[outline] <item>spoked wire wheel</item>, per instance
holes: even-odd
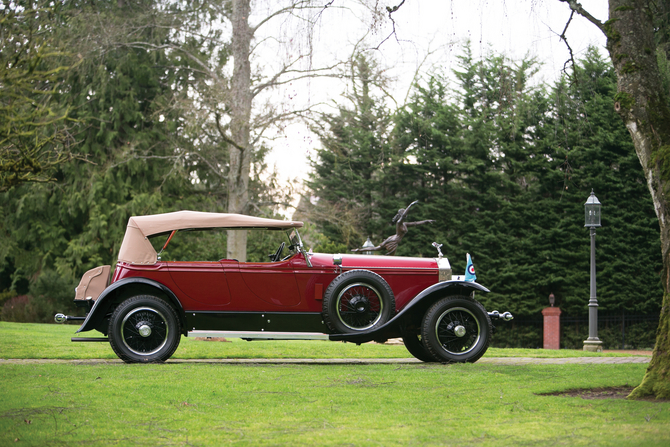
[[[365,270],[351,270],[341,274],[332,281],[324,293],[323,302],[323,313],[324,321],[333,333],[342,333],[371,330],[384,324],[395,314],[395,302],[393,293],[387,282],[379,275],[373,272]]]
[[[169,330],[168,324],[165,316],[159,311],[150,307],[139,307],[127,313],[123,319],[121,327],[121,335],[124,345],[132,352],[138,355],[151,355],[157,353],[164,347],[168,340]]]
[[[353,330],[363,330],[371,328],[380,321],[384,307],[384,303],[378,290],[368,284],[358,283],[350,285],[342,290],[337,298],[337,315],[344,325]]]
[[[116,308],[111,317],[108,331],[110,344],[116,354],[127,363],[144,362],[162,362],[166,360],[174,353],[178,346],[181,338],[180,323],[175,310],[164,300],[154,296],[144,295],[130,298],[124,301]]]
[[[491,323],[488,314],[480,303],[466,296],[451,296],[439,300],[429,308],[424,317],[421,330],[421,341],[428,352],[437,360],[443,362],[474,362],[484,355],[490,343]]]
[[[481,328],[479,322],[473,313],[462,307],[455,307],[447,310],[439,316],[435,328],[435,334],[441,346],[448,352],[454,355],[461,355],[466,354],[476,347],[481,337]]]

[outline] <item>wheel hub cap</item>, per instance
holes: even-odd
[[[437,319],[435,327],[435,334],[436,338],[446,352],[451,355],[460,356],[468,353],[474,350],[478,345],[482,337],[482,329],[479,321],[476,315],[470,309],[463,307],[451,307],[446,309]]]
[[[363,313],[367,312],[369,308],[369,304],[368,300],[364,297],[357,296],[353,298],[352,298],[350,302],[350,305],[352,309],[359,313]]]
[[[459,337],[463,337],[466,333],[466,329],[465,327],[461,325],[457,325],[454,329],[454,334]]]
[[[343,325],[352,330],[357,331],[365,330],[371,328],[381,320],[383,315],[384,303],[381,294],[375,289],[368,284],[362,283],[354,283],[349,285],[339,293],[335,302],[336,307],[337,317]]]
[[[143,337],[147,337],[151,335],[152,331],[150,326],[146,324],[141,324],[140,326],[139,324],[138,330],[139,334]]]

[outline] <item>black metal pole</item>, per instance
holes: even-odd
[[[595,227],[590,227],[591,248],[590,259],[590,297],[588,306],[589,308],[589,337],[584,343],[584,350],[599,352],[602,352],[601,342],[598,337],[598,306],[596,290],[596,272],[595,249],[595,241],[596,231]]]

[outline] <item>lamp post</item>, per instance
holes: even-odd
[[[584,341],[583,351],[602,352],[602,341],[599,340],[597,332],[597,317],[598,305],[596,295],[596,279],[595,244],[596,228],[601,226],[601,205],[597,198],[592,190],[590,195],[585,204],[585,227],[590,228],[591,249],[590,256],[590,297],[588,306],[589,308],[589,334],[588,339]]]

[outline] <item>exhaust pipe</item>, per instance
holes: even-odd
[[[495,310],[491,312],[487,312],[490,318],[501,319],[505,321],[509,321],[513,319],[513,315],[509,312],[505,312],[501,313],[496,310]]]
[[[68,316],[61,313],[57,313],[54,317],[55,322],[58,323],[65,323],[66,321],[70,321],[85,320],[86,317],[82,317]]]

